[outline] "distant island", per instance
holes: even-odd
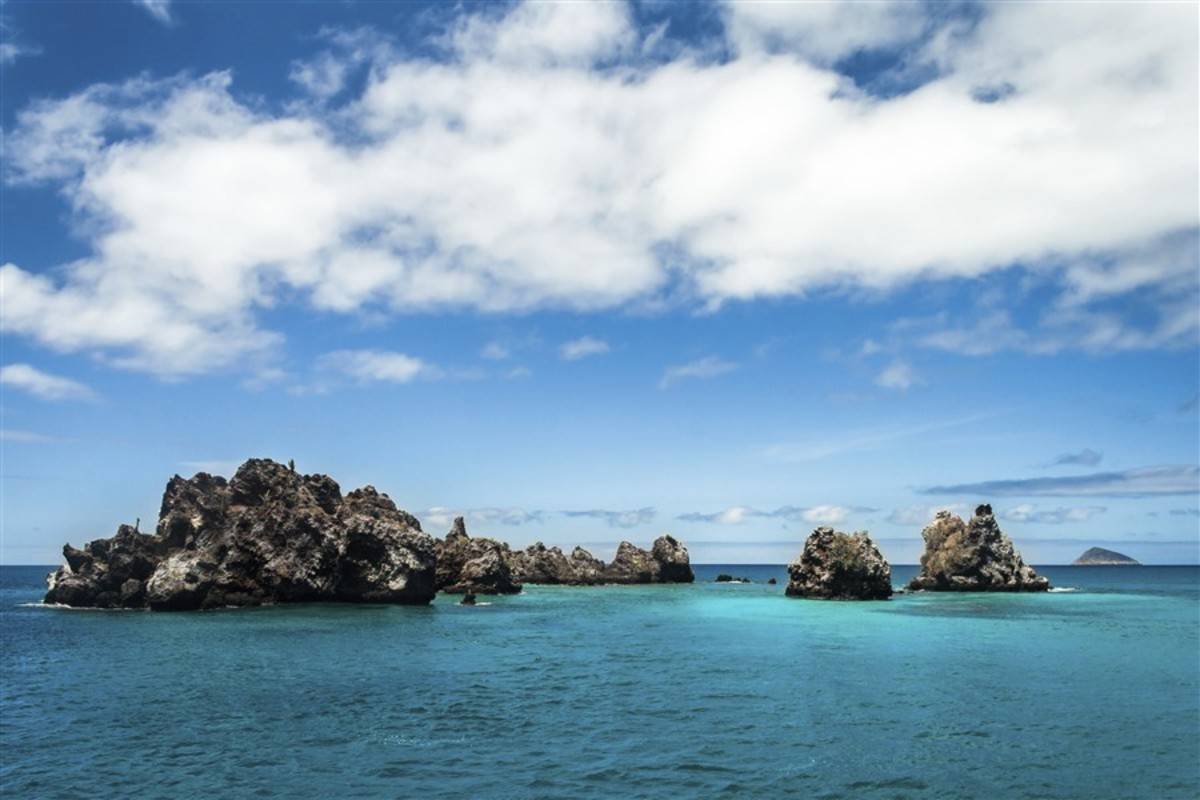
[[[1141,565],[1138,561],[1124,554],[1098,547],[1093,547],[1086,551],[1074,561],[1073,565],[1091,566],[1104,565]]]

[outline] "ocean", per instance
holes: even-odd
[[[518,596],[485,598],[473,609],[442,595],[430,608],[314,605],[177,614],[37,608],[49,567],[0,567],[0,795],[6,798],[745,798],[1200,798],[1200,567],[1042,567],[1059,591],[1037,595],[903,595],[885,603],[819,602],[784,598],[784,567],[701,565],[694,585],[590,588],[530,587]],[[754,584],[712,584],[718,571],[753,578]],[[916,569],[897,565],[893,582],[901,586]]]

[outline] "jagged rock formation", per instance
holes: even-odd
[[[456,517],[451,529],[443,540],[436,542],[437,560],[436,589],[450,593],[505,594],[520,593],[522,585],[513,575],[513,554],[507,544],[483,537],[472,537],[467,534],[463,517]]]
[[[719,573],[714,580],[714,582],[719,583],[752,583],[752,579],[745,577],[738,577],[725,573]]]
[[[548,548],[540,541],[524,549],[513,553],[513,572],[522,583],[561,585],[593,585],[601,582],[604,563],[584,549],[577,546],[568,558],[559,547],[553,546]]]
[[[433,538],[422,532],[418,520],[397,507],[391,499],[368,486],[343,496],[337,483],[326,475],[300,475],[288,467],[266,459],[252,459],[243,464],[230,481],[201,472],[189,480],[175,475],[166,485],[156,534],[142,534],[123,524],[113,538],[92,541],[81,550],[64,546],[66,565],[50,575],[45,602],[78,606],[148,608],[163,610],[184,610],[281,602],[325,601],[427,604],[434,597],[436,556]]]
[[[1048,578],[1037,576],[1032,567],[1026,565],[1008,537],[1001,532],[989,504],[977,507],[969,523],[947,511],[940,511],[931,525],[924,529],[925,551],[921,559],[921,571],[909,584],[909,589],[940,591],[1046,591],[1049,587]]]
[[[828,527],[818,527],[810,535],[800,556],[788,566],[789,582],[786,591],[787,596],[823,599],[856,600],[883,600],[893,595],[890,566],[865,532],[850,534],[835,531]]]
[[[1116,565],[1126,566],[1141,565],[1138,561],[1126,555],[1103,548],[1093,547],[1086,551],[1074,561],[1073,565],[1095,566]]]
[[[620,543],[613,561],[603,568],[602,577],[603,583],[620,584],[671,583],[689,583],[694,581],[694,574],[690,566],[689,554],[685,546],[669,534],[657,538],[649,551],[637,547],[626,541]]]

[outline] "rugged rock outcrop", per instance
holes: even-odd
[[[524,549],[513,553],[513,572],[522,583],[561,585],[592,585],[600,582],[604,563],[583,549],[577,546],[569,558],[559,547],[553,546],[548,548],[540,541]]]
[[[65,545],[66,565],[50,575],[45,602],[77,606],[118,607],[184,610],[281,602],[320,601],[399,603],[427,603],[434,597],[435,559],[434,539],[421,531],[419,522],[369,485],[343,497],[337,482],[325,475],[303,475],[268,459],[252,459],[243,464],[230,481],[201,472],[189,480],[176,476],[166,484],[156,534],[143,534],[124,524],[113,538],[91,541],[81,550]]]
[[[909,589],[940,591],[1046,591],[1049,587],[1049,579],[1037,575],[1032,567],[1025,564],[1011,541],[1000,529],[988,504],[977,507],[969,523],[947,511],[940,511],[933,522],[922,531],[926,549],[921,559],[921,571],[909,584]]]
[[[626,541],[620,543],[613,561],[603,568],[602,582],[615,584],[676,583],[689,583],[695,581],[687,549],[683,544],[670,535],[664,535],[656,539],[649,551],[637,547]]]
[[[1086,551],[1074,561],[1072,565],[1091,566],[1128,566],[1141,565],[1138,561],[1126,555],[1103,548],[1093,547]]]
[[[801,555],[788,566],[789,582],[786,591],[787,596],[823,599],[854,600],[883,600],[893,595],[890,566],[865,531],[849,534],[835,531],[828,527],[818,527],[809,535]]]
[[[739,577],[724,573],[719,573],[714,580],[714,582],[719,583],[752,583],[752,579],[745,577]]]
[[[437,554],[436,589],[450,593],[502,594],[518,594],[523,586],[513,575],[513,554],[507,544],[485,537],[472,537],[467,534],[463,517],[457,517],[446,537],[435,545]]]

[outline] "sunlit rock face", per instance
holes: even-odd
[[[921,559],[921,571],[909,584],[909,589],[936,591],[1046,591],[1049,587],[1049,579],[1037,575],[1033,568],[1025,564],[1011,541],[1000,529],[989,505],[977,506],[974,516],[968,523],[947,511],[939,511],[935,519],[922,533],[925,543],[925,551]]]

